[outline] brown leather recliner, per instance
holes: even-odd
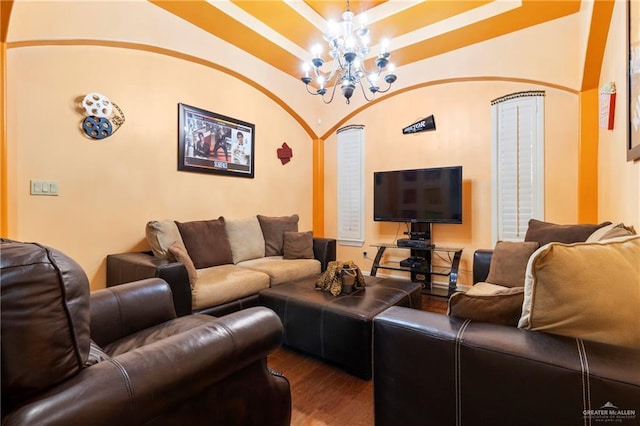
[[[90,293],[87,278],[79,265],[59,251],[36,244],[3,240],[1,246],[1,337],[2,425],[9,425],[191,425],[289,425],[291,415],[291,394],[287,379],[267,370],[266,356],[282,343],[282,323],[273,312],[265,308],[252,308],[219,318],[201,315],[176,316],[169,286],[161,279],[149,279]]]

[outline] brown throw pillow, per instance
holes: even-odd
[[[589,236],[598,229],[604,226],[611,224],[611,222],[605,222],[598,224],[582,224],[560,225],[552,223],[540,221],[535,219],[530,219],[527,232],[525,236],[525,241],[536,241],[542,246],[551,242],[558,242],[567,243],[582,242],[586,241]]]
[[[512,326],[517,326],[521,315],[524,296],[524,287],[519,287],[507,288],[486,283],[481,282],[476,284],[466,292],[458,292],[453,294],[450,298],[448,304],[448,315],[460,318],[493,323]]]
[[[229,264],[233,263],[232,253],[229,241],[226,234],[224,219],[221,215],[217,220],[199,221],[194,221],[182,223],[176,221],[176,223],[188,254],[192,260],[196,269],[200,269],[225,264]]]
[[[265,241],[265,256],[276,256],[283,255],[284,233],[287,231],[298,232],[298,226],[299,216],[295,214],[291,216],[271,217],[257,215],[263,234]]]
[[[538,249],[539,245],[537,242],[517,242],[499,241],[495,247],[491,259],[489,271],[486,282],[507,287],[524,287],[526,267],[530,256]]]
[[[313,244],[313,236],[312,231],[302,232],[285,231],[283,239],[283,259],[314,259]]]
[[[189,278],[190,285],[191,289],[194,289],[197,279],[197,272],[192,260],[182,245],[176,242],[168,249],[169,253],[173,255],[178,262],[182,263],[185,267],[187,271]]]

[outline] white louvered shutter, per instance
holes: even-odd
[[[493,128],[493,224],[494,245],[497,240],[507,241],[523,241],[528,227],[528,221],[532,218],[542,219],[544,209],[543,124],[543,92],[527,92],[508,96],[492,102]]]
[[[360,246],[364,245],[364,157],[365,147],[364,126],[348,126],[337,130],[337,166],[338,170],[337,183],[337,190],[338,198],[337,202],[338,212],[338,243],[343,245]]]

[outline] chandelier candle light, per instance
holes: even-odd
[[[321,68],[325,62],[322,56],[322,48],[320,44],[314,45],[311,51],[313,57],[310,64],[304,62],[303,67],[304,75],[301,79],[306,85],[307,92],[313,95],[320,95],[324,103],[328,104],[333,100],[338,82],[348,105],[350,100],[357,85],[361,87],[364,96],[367,101],[372,101],[376,93],[385,93],[391,88],[391,84],[397,80],[393,64],[389,64],[388,40],[381,40],[381,49],[375,61],[376,68],[375,72],[369,72],[365,67],[365,60],[370,51],[369,44],[369,29],[363,24],[356,31],[353,21],[354,15],[350,10],[347,0],[347,10],[342,15],[342,23],[329,22],[329,31],[322,36],[330,48],[329,55],[333,60],[333,68],[329,73],[323,72]],[[386,68],[384,79],[388,85],[386,89],[382,90],[377,86],[377,80]],[[313,80],[310,74],[312,64],[318,88],[315,92],[309,89],[309,83]],[[327,101],[324,95],[328,92],[327,85],[333,85],[331,96]],[[363,84],[367,84],[372,96],[368,97]]]

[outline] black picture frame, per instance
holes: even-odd
[[[225,175],[249,178],[254,178],[255,126],[250,123],[195,107],[179,103],[178,108],[178,170],[183,171]]]
[[[640,3],[636,1],[631,1],[627,0],[627,48],[628,56],[627,60],[628,70],[628,122],[629,128],[627,154],[627,161],[634,161],[640,160]]]

